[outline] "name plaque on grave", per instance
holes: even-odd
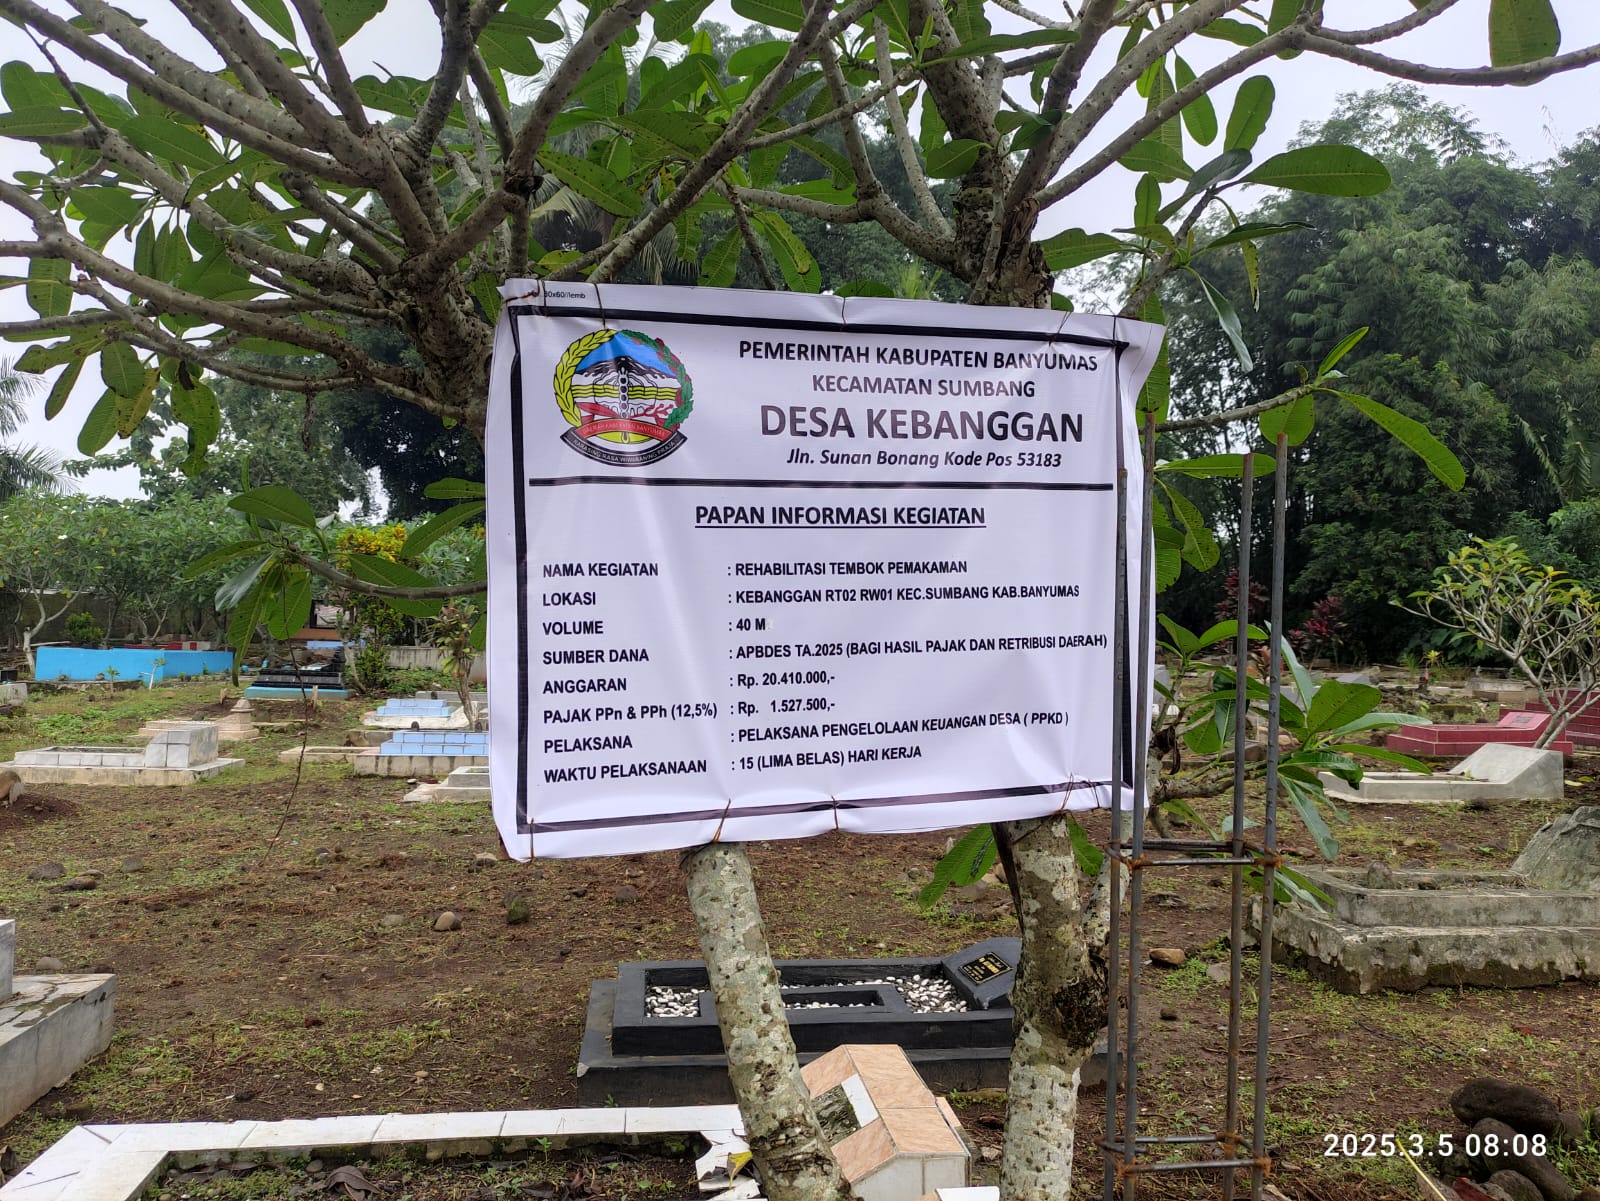
[[[1112,766],[1113,723],[1130,735],[1139,704],[1115,714],[1118,467],[1139,457],[1132,405],[1159,349],[1159,327],[1109,317],[860,298],[518,281],[506,286],[492,374],[487,463],[490,643],[517,666],[492,675],[491,698],[513,732],[490,750],[497,826],[513,857],[633,853],[706,843],[814,835],[826,831],[911,832],[1108,805],[1112,778],[1131,779],[1131,761]],[[1126,493],[1128,595],[1136,596],[1143,497]]]

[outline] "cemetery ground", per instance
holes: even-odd
[[[292,723],[227,750],[246,762],[214,779],[178,789],[37,785],[13,808],[0,808],[0,914],[17,919],[19,973],[54,958],[66,969],[117,972],[116,1033],[109,1051],[0,1131],[0,1169],[14,1170],[77,1123],[249,1119],[570,1106],[588,986],[626,960],[700,957],[675,853],[517,864],[502,859],[485,804],[404,804],[405,780],[353,776],[346,765],[282,765],[278,752],[306,741],[337,745],[370,701],[256,702],[257,721]],[[1288,968],[1275,981],[1269,1140],[1281,1160],[1274,1184],[1295,1201],[1375,1201],[1426,1195],[1404,1160],[1326,1157],[1327,1135],[1464,1135],[1446,1100],[1464,1079],[1487,1075],[1542,1088],[1564,1108],[1600,1107],[1600,987],[1584,983],[1511,991],[1434,989],[1414,994],[1341,995]],[[1004,887],[973,885],[925,914],[914,897],[947,842],[944,836],[824,837],[751,848],[772,948],[778,958],[938,955],[1014,929]],[[1225,1043],[1227,894],[1223,872],[1189,872],[1149,880],[1150,946],[1182,949],[1182,966],[1146,969],[1143,1111],[1150,1126],[1177,1133],[1214,1129],[1222,1104]],[[1600,804],[1600,754],[1569,764],[1566,801],[1351,809],[1339,863],[1504,869],[1543,821],[1578,804]],[[363,1164],[378,1200],[693,1196],[688,1163],[631,1150],[484,1165]],[[0,761],[19,748],[125,739],[149,717],[220,717],[229,707],[215,680],[147,689],[36,692],[25,712],[0,720]],[[167,1181],[160,1196],[219,1199],[320,1194],[333,1164]],[[1004,1096],[986,1092],[952,1097],[970,1138],[979,1181],[994,1179]],[[1073,1197],[1098,1196],[1103,1091],[1084,1090]],[[1220,1196],[1212,1176],[1157,1180],[1139,1195],[1172,1199]],[[1600,1143],[1558,1152],[1572,1179],[1600,1185]],[[1284,834],[1290,864],[1317,862],[1309,839],[1292,823]],[[444,910],[460,917],[459,930],[434,930]],[[507,921],[517,898],[527,902],[526,922]]]

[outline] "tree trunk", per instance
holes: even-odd
[[[716,843],[683,853],[687,888],[716,1005],[732,1083],[746,1129],[746,1138],[762,1176],[763,1194],[772,1201],[851,1201],[853,1196],[822,1133],[801,1075],[758,905],[749,862],[742,845]]]
[[[1070,1189],[1080,1067],[1089,1056],[1104,1019],[1106,995],[1105,935],[1093,913],[1086,923],[1079,897],[1079,876],[1069,834],[1070,818],[1056,817],[997,826],[997,835],[1008,848],[1007,871],[1017,905],[1023,947],[1012,991],[1014,1018],[1000,1195],[1008,1201],[1041,1201],[1065,1197]]]

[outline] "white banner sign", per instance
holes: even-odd
[[[508,285],[495,348],[488,439],[491,773],[496,823],[512,856],[583,856],[846,831],[918,831],[1108,805],[1112,772],[1114,597],[1119,463],[1128,465],[1129,598],[1136,598],[1141,521],[1134,401],[1159,349],[1160,328],[1108,317],[916,302],[715,290],[519,282]]]

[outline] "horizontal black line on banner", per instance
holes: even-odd
[[[1071,781],[1056,784],[933,794],[840,800],[825,797],[815,800],[734,808],[730,806],[673,813],[620,815],[549,823],[533,822],[521,831],[532,834],[646,825],[661,825],[695,821],[725,820],[844,809],[865,809],[915,805],[937,805],[1038,795],[1063,794],[1109,786],[1109,781]]]
[[[604,322],[627,320],[658,321],[679,324],[794,330],[840,334],[893,334],[945,339],[955,338],[1081,345],[1122,351],[1129,345],[1128,341],[1071,334],[1056,334],[1033,331],[997,329],[990,330],[955,327],[934,328],[899,324],[853,323],[650,310],[614,309],[592,306],[557,307],[553,309],[531,304],[516,304],[509,308],[511,316],[569,317],[598,319]]]
[[[827,489],[934,490],[1113,491],[1115,483],[1069,481],[1059,482],[966,481],[937,483],[909,481],[808,481],[736,479],[724,480],[705,478],[662,478],[587,475],[547,478],[531,477],[526,481],[527,487],[548,487],[595,484],[666,487]]]
[[[939,530],[984,529],[990,528],[985,524],[917,524],[913,525],[865,524],[751,524],[743,525],[714,523],[716,524],[698,524],[691,528],[703,530],[727,529],[732,530],[761,530],[765,529],[800,530]]]

